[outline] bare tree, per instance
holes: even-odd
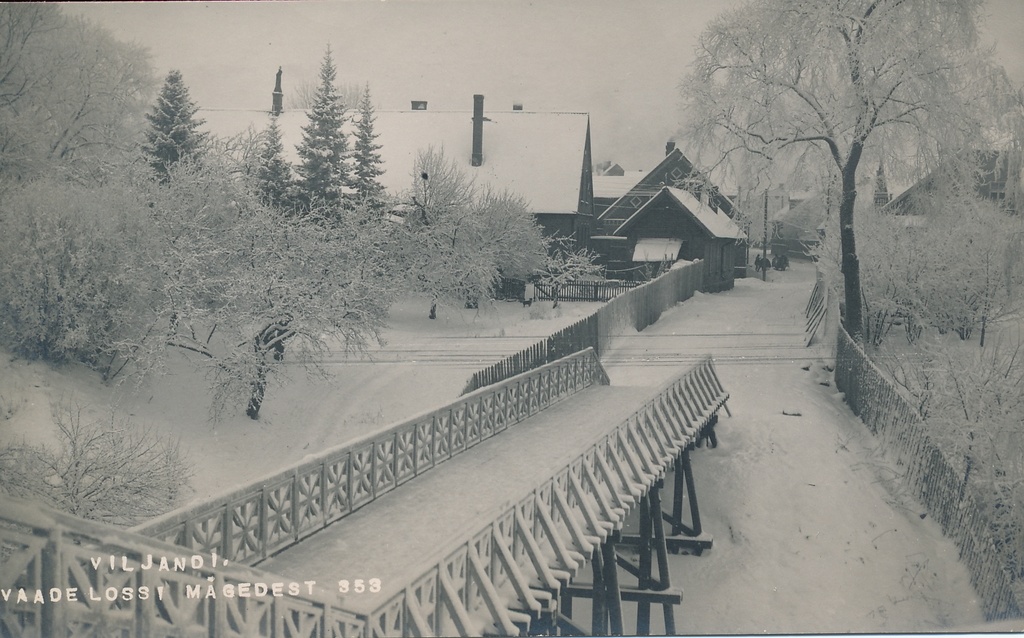
[[[18,444],[0,448],[0,490],[14,496],[37,499],[58,509],[86,518],[124,525],[129,525],[160,514],[175,506],[188,485],[192,470],[176,439],[158,435],[154,431],[134,424],[127,418],[113,413],[105,419],[91,420],[84,416],[82,406],[66,402],[52,407],[58,442],[56,447]]]
[[[319,80],[307,79],[299,80],[290,92],[288,102],[289,108],[299,110],[308,110],[312,108],[317,91],[320,85]],[[354,110],[361,100],[363,92],[363,84],[350,82],[337,85],[337,94],[345,108]]]
[[[981,115],[987,112],[997,78],[987,54],[978,49],[978,26],[982,0],[786,0],[779,2],[760,0],[715,19],[701,36],[693,69],[680,88],[694,117],[687,128],[704,156],[697,163],[713,167],[736,156],[762,159],[761,170],[768,164],[804,158],[804,165],[828,165],[841,193],[838,215],[847,330],[859,341],[863,333],[860,265],[853,226],[859,171],[866,153],[892,161],[898,156],[911,158],[907,168],[916,168],[933,161],[942,147],[962,148],[983,142]]]

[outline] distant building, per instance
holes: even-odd
[[[569,238],[578,247],[588,247],[594,221],[593,180],[589,118],[588,113],[524,111],[519,104],[506,111],[484,111],[484,96],[476,95],[472,111],[430,111],[425,101],[413,101],[408,111],[377,111],[374,126],[385,171],[379,181],[390,194],[397,196],[410,189],[419,177],[414,171],[417,155],[429,149],[442,150],[447,158],[455,161],[477,185],[510,190],[526,200],[546,235]],[[212,133],[226,137],[250,131],[261,132],[270,123],[271,111],[201,109],[199,113]],[[309,123],[305,110],[287,110],[276,115],[287,159],[294,164],[299,160],[295,148],[302,138],[301,128]],[[279,75],[273,98],[274,112],[280,103],[280,79]]]
[[[668,143],[664,159],[652,171],[615,176],[597,176],[594,188],[598,235],[593,236],[591,243],[610,276],[635,279],[648,276],[663,265],[679,260],[703,259],[705,275],[704,291],[711,292],[733,287],[736,267],[745,267],[742,246],[746,238],[744,233],[730,218],[735,212],[732,202],[695,169],[673,142]]]
[[[997,203],[1010,214],[1018,212],[1018,204],[1013,194],[1014,190],[1024,178],[1021,160],[1018,154],[992,151],[975,151],[974,163],[976,170],[974,181],[975,192],[980,197]],[[894,215],[927,216],[927,211],[923,207],[918,205],[919,198],[958,178],[947,165],[933,171],[884,206],[882,210]]]

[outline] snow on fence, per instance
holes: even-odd
[[[443,559],[407,584],[402,591],[366,615],[370,635],[439,636],[522,635],[555,628],[531,626],[535,621],[558,614],[559,593],[614,530],[620,530],[629,512],[686,448],[695,443],[729,396],[719,382],[710,356],[661,389],[622,424],[596,441],[581,442],[582,452],[566,466],[553,469],[552,476],[515,503],[498,507],[492,520],[454,541]]]
[[[215,552],[234,563],[255,564],[349,514],[391,490],[553,404],[596,383],[608,384],[607,376],[593,350],[585,350],[539,368],[528,374],[467,395],[448,405],[319,454],[287,470],[196,505],[176,510],[133,528],[135,532],[201,553]]]
[[[472,375],[462,393],[466,394],[587,348],[594,348],[599,357],[605,350],[611,338],[625,329],[631,328],[640,331],[657,321],[663,311],[689,298],[701,288],[703,275],[702,261],[698,261],[676,268],[649,282],[636,286],[613,298],[591,315],[516,353]]]
[[[921,416],[872,362],[844,329],[840,328],[837,340],[835,379],[837,388],[845,394],[845,399],[853,412],[883,441],[906,471],[904,479],[941,527],[944,534],[956,543],[962,560],[970,572],[972,584],[980,598],[987,620],[1021,617],[1024,607],[1024,583],[1008,567],[1012,562],[1001,546],[1021,544],[1024,539],[998,542],[980,506],[981,499],[960,471],[956,471],[947,454],[929,435]]]
[[[829,290],[828,285],[819,269],[816,275],[816,282],[805,309],[805,316],[807,319],[805,327],[805,331],[807,334],[805,345],[809,347],[822,325],[826,315],[829,302]]]
[[[295,636],[366,636],[366,618],[337,607],[335,595],[237,563],[225,565],[218,555],[185,553],[182,549],[111,526],[82,519],[28,502],[0,496],[0,588],[5,593],[0,602],[0,635],[34,637],[83,635],[95,636],[261,636],[280,638]]]

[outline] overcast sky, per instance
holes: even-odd
[[[473,93],[485,94],[485,109],[508,110],[515,101],[528,109],[590,112],[595,161],[613,160],[630,169],[651,169],[664,153],[664,145],[679,126],[679,82],[689,63],[697,37],[709,19],[742,0],[567,0],[563,1],[449,0],[337,0],[329,2],[119,3],[84,3],[64,6],[70,12],[86,16],[110,29],[118,38],[148,46],[156,72],[161,78],[172,68],[180,69],[192,96],[201,107],[269,109],[276,71],[282,66],[286,107],[289,90],[300,82],[315,80],[326,45],[331,44],[341,83],[369,83],[378,109],[408,109],[411,100],[428,100],[430,110],[471,110]],[[996,42],[998,58],[1018,84],[1024,84],[1024,0],[987,0],[989,40]]]

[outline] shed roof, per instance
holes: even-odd
[[[410,188],[414,182],[414,165],[419,152],[432,148],[443,151],[448,159],[456,161],[477,184],[513,191],[526,199],[535,213],[576,213],[579,204],[581,175],[588,132],[589,114],[573,112],[486,111],[482,135],[483,163],[478,167],[471,166],[472,141],[472,111],[454,111],[409,110],[405,111],[377,111],[374,126],[385,172],[379,180],[388,192],[397,194]],[[202,109],[198,115],[206,120],[206,128],[220,136],[229,136],[244,132],[249,127],[259,133],[269,125],[271,116],[267,111]],[[291,110],[277,116],[285,151],[285,158],[294,163],[299,159],[295,148],[302,138],[302,127],[308,124],[307,111]]]
[[[633,262],[652,262],[675,261],[682,245],[682,240],[677,238],[642,238],[637,240],[632,258]]]

